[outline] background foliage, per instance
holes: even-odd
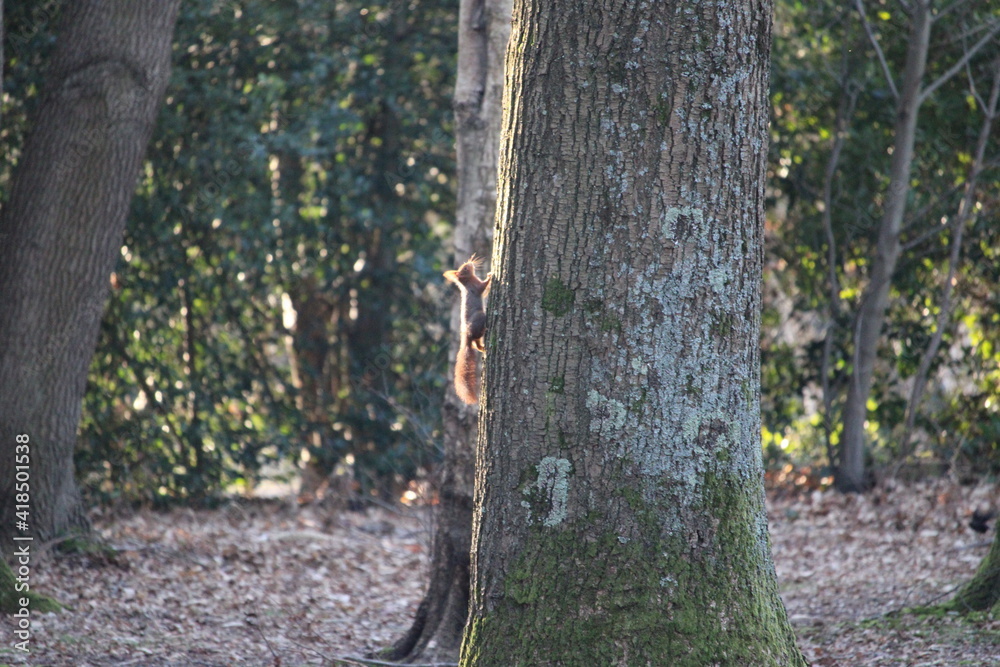
[[[455,185],[450,99],[454,84],[457,5],[436,0],[331,3],[315,0],[185,1],[176,33],[173,79],[140,180],[90,375],[77,461],[83,484],[94,497],[161,502],[212,499],[224,490],[250,488],[263,468],[312,474],[314,489],[332,472],[348,470],[358,492],[390,494],[437,460],[438,422],[446,380],[445,285]],[[894,113],[884,76],[855,11],[844,3],[778,1],[772,67],[772,131],[762,368],[764,441],[768,463],[826,467],[836,455],[839,412],[851,363],[850,330],[874,251],[873,233],[885,192]],[[975,80],[981,96],[999,49],[995,43],[935,95],[921,111],[912,200],[870,412],[871,458],[882,466],[923,461],[983,474],[1000,469],[1000,260],[998,137],[994,134],[974,216],[966,231],[954,309],[921,411],[912,452],[898,447],[911,378],[936,322],[949,242],[946,221],[955,214],[982,115],[969,86]],[[2,193],[26,131],[25,112],[36,101],[59,5],[5,2],[5,69],[0,178]],[[998,10],[974,1],[940,30],[931,71],[939,71]],[[899,72],[906,47],[906,21],[896,4],[880,4],[869,13],[887,60]],[[843,137],[840,159],[829,167],[835,137]],[[823,214],[828,213],[835,252],[833,264]],[[837,300],[831,296],[830,275],[837,276]]]
[[[875,256],[875,231],[887,189],[895,105],[876,53],[852,3],[778,1],[772,61],[772,122],[768,294],[763,356],[765,440],[774,459],[793,458],[805,463],[827,462],[836,455],[842,405],[853,357],[849,333],[854,328],[862,289]],[[902,235],[904,251],[893,279],[890,309],[868,413],[872,460],[880,464],[934,462],[937,470],[956,464],[972,472],[997,472],[998,453],[998,341],[997,252],[1000,230],[997,218],[1000,139],[995,131],[985,154],[990,164],[980,179],[974,215],[966,227],[955,288],[955,305],[931,372],[931,384],[920,407],[914,449],[901,449],[903,419],[917,365],[936,327],[951,237],[947,225],[957,212],[984,112],[975,95],[988,98],[993,71],[1000,63],[1000,44],[996,38],[957,75],[935,92],[921,108],[909,200]],[[972,1],[938,20],[933,29],[927,81],[941,75],[1000,15],[994,4]],[[907,45],[908,18],[900,3],[869,3],[866,14],[898,87]],[[830,333],[829,406],[822,403],[824,341]],[[830,216],[835,262],[830,262],[831,239],[822,224],[825,208]],[[843,150],[831,170],[831,155],[839,127]],[[837,299],[830,294],[831,270],[836,277]],[[830,198],[823,196],[829,169]]]

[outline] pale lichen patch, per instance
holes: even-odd
[[[610,435],[620,430],[625,426],[627,415],[627,407],[620,401],[604,396],[595,390],[589,390],[585,405],[591,410],[590,430]]]
[[[535,466],[538,474],[536,481],[521,492],[529,498],[535,499],[536,504],[547,505],[547,510],[542,521],[542,526],[551,527],[558,525],[566,519],[568,500],[570,462],[565,458],[545,457]],[[533,521],[531,502],[527,499],[521,501],[520,505],[529,511],[529,524]]]
[[[721,266],[709,271],[709,281],[713,289],[716,294],[723,294],[726,286],[730,281],[730,274],[728,266]]]
[[[685,440],[691,442],[697,438],[701,426],[702,420],[700,415],[696,413],[692,413],[685,419],[682,425],[682,432]]]
[[[672,240],[675,236],[678,219],[683,216],[691,219],[696,227],[700,229],[703,225],[704,221],[704,214],[702,210],[698,208],[689,206],[671,207],[664,212],[662,219],[662,229],[664,237]]]

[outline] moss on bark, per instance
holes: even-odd
[[[22,603],[26,598],[28,602],[27,607],[31,612],[43,612],[58,611],[62,609],[61,605],[51,598],[33,592],[18,590],[18,581],[14,573],[4,560],[0,558],[0,613],[11,614],[17,613],[24,607]]]
[[[1000,531],[995,536],[990,550],[984,558],[972,579],[966,583],[951,601],[945,605],[947,609],[964,613],[994,609],[1000,612]]]
[[[725,478],[708,478],[705,491],[709,507],[696,509],[694,513],[716,518],[713,541],[718,548],[706,559],[702,545],[692,545],[684,532],[668,533],[655,519],[663,513],[628,488],[622,494],[642,530],[642,539],[629,539],[615,533],[595,531],[595,526],[606,525],[607,516],[587,517],[556,531],[536,524],[530,550],[525,551],[504,582],[504,595],[484,615],[472,616],[460,664],[467,665],[698,665],[806,665],[795,643],[771,575],[766,572],[759,539],[752,528],[756,511],[742,487]],[[589,572],[606,573],[595,582]]]

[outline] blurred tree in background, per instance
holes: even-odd
[[[89,528],[75,477],[74,460],[83,395],[108,292],[108,277],[116,263],[136,182],[170,76],[173,30],[181,0],[136,4],[126,0],[84,0],[66,6],[59,22],[59,40],[47,66],[37,102],[26,117],[30,126],[8,185],[0,217],[0,291],[5,301],[0,313],[0,471],[0,540],[7,546],[14,531],[30,531],[29,539],[46,541]],[[29,490],[35,489],[38,503],[29,508]],[[21,464],[16,485],[13,462]]]
[[[321,493],[332,472],[349,470],[361,492],[388,494],[440,456],[440,407],[447,379],[446,315],[452,296],[441,283],[455,212],[452,103],[458,4],[427,0],[375,4],[310,0],[193,0],[183,3],[175,38],[173,79],[143,168],[90,375],[76,465],[85,488],[96,498],[163,501],[212,498],[225,489],[250,489],[266,463],[291,474],[303,468],[306,491]],[[762,361],[764,439],[768,463],[826,467],[838,464],[844,402],[855,353],[853,339],[862,294],[868,282],[888,184],[895,106],[874,42],[897,75],[906,54],[909,18],[898,3],[866,1],[871,40],[853,3],[778,1],[772,59],[772,136]],[[1000,472],[1000,225],[998,219],[1000,135],[989,134],[955,264],[952,244],[1000,49],[995,38],[922,104],[901,242],[867,410],[868,461],[879,467],[928,462],[978,474]],[[6,197],[53,40],[52,28],[60,2],[4,3],[4,93],[0,134],[0,196]],[[954,6],[942,2],[932,37],[928,82],[939,77],[1000,18],[994,2],[970,0]],[[938,331],[940,346],[927,362],[927,389],[911,410],[913,382]],[[952,292],[943,298],[952,265]]]
[[[872,275],[880,217],[888,200],[897,95],[884,70],[901,73],[913,18],[900,3],[870,3],[861,21],[862,3],[806,2],[778,2],[772,69],[772,207],[764,344],[765,441],[774,457],[797,447],[805,460],[814,464],[821,455],[832,467],[839,464],[847,386],[854,374],[862,299]],[[924,91],[929,91],[920,108],[900,239],[901,252],[892,277],[865,425],[869,459],[879,465],[920,462],[973,464],[980,472],[995,472],[1000,464],[997,447],[1000,354],[997,337],[1000,311],[996,290],[998,238],[997,209],[999,139],[994,133],[985,145],[986,160],[962,225],[964,236],[945,318],[939,318],[955,226],[981,127],[1000,48],[1000,9],[988,2],[960,2],[934,14]],[[920,362],[940,323],[942,344],[929,365],[930,389],[913,411],[917,432],[907,433],[905,416]],[[980,40],[986,40],[974,56],[966,58]],[[915,13],[926,3],[909,6]]]
[[[177,32],[174,76],[133,209],[90,377],[78,462],[87,486],[104,494],[149,498],[207,497],[234,483],[249,482],[265,461],[308,459],[316,488],[338,463],[351,459],[364,486],[387,490],[395,475],[410,476],[430,456],[425,428],[436,423],[444,372],[443,306],[435,289],[445,257],[444,242],[453,202],[450,94],[453,71],[453,9],[444,3],[390,3],[383,7],[319,2],[204,2],[185,3]]]

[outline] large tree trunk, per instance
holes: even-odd
[[[25,532],[42,542],[87,525],[74,477],[73,455],[83,393],[112,271],[121,247],[121,239],[140,164],[168,81],[173,27],[180,0],[80,0],[65,5],[62,28],[37,111],[0,220],[0,297],[4,303],[0,311],[0,544],[8,550],[15,525],[12,469],[16,434],[30,438],[30,529]]]
[[[895,126],[893,150],[890,166],[889,184],[883,216],[879,224],[877,246],[868,283],[863,292],[854,335],[853,368],[843,412],[844,426],[835,481],[837,488],[845,492],[863,491],[868,485],[865,470],[865,424],[867,420],[867,406],[892,278],[901,248],[899,235],[908,197],[922,81],[926,65],[930,38],[931,18],[929,5],[923,0],[915,3]]]
[[[488,247],[496,205],[496,175],[499,146],[504,54],[510,32],[511,0],[460,0],[458,70],[455,97],[458,173],[458,191],[455,236],[455,266]],[[474,443],[477,435],[476,410],[459,400],[449,382],[444,405],[444,450],[428,590],[409,631],[387,654],[392,659],[451,662],[457,659],[464,626],[468,616],[474,469]],[[455,299],[451,317],[451,330],[457,334],[460,328],[459,299]],[[449,358],[454,363],[460,341],[457,335],[452,340]]]
[[[765,516],[759,421],[759,332],[771,5],[767,1],[646,2],[597,0],[542,2],[517,0],[507,61],[494,284],[488,317],[485,405],[481,407],[473,545],[473,598],[461,665],[803,665],[776,586]]]

